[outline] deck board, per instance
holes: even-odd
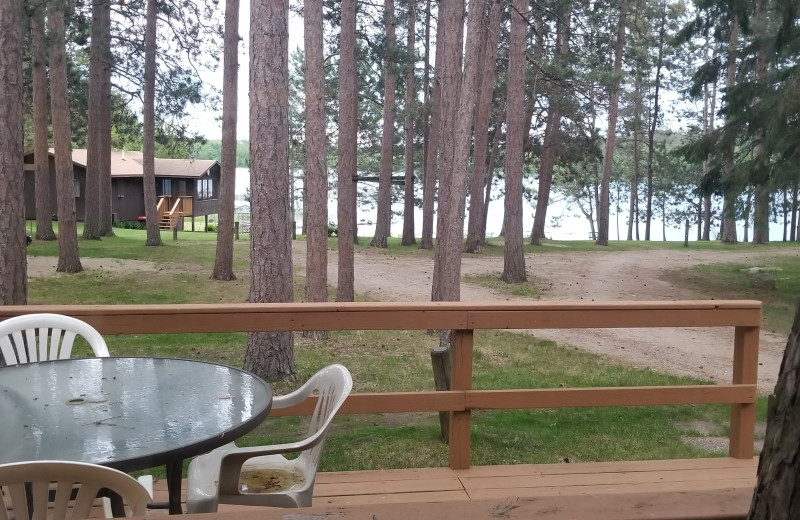
[[[723,457],[717,458],[614,462],[477,466],[462,470],[435,468],[326,472],[318,473],[314,496],[314,511],[336,511],[338,516],[369,519],[379,511],[381,520],[395,518],[387,515],[391,505],[403,504],[402,509],[411,513],[429,508],[439,518],[443,511],[448,511],[443,518],[455,511],[470,511],[468,518],[494,518],[493,508],[511,504],[524,510],[547,511],[550,520],[577,518],[567,513],[595,509],[592,518],[614,520],[646,518],[673,519],[706,518],[745,518],[755,484],[758,459],[745,460]],[[261,519],[265,509],[239,506],[220,505],[221,518],[231,515],[230,520],[246,519],[249,513],[257,512]],[[166,485],[162,479],[154,484],[155,501],[166,500]],[[148,517],[166,514],[166,511],[148,511]]]

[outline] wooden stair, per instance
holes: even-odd
[[[163,215],[165,216],[162,216],[159,222],[159,229],[162,230],[170,230],[172,229],[170,224],[170,217],[167,215]]]

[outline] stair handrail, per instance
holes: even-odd
[[[174,230],[178,218],[183,215],[183,202],[181,197],[176,197],[176,199],[168,213],[169,219],[169,228]]]

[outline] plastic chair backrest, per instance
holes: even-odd
[[[98,491],[105,488],[119,495],[125,505],[126,516],[144,516],[151,499],[146,489],[134,478],[120,471],[102,466],[78,462],[58,461],[30,461],[0,465],[0,485],[5,491],[5,507],[0,508],[0,520],[8,520],[12,518],[19,520],[42,520],[49,518],[56,520],[76,520],[88,518],[91,514]],[[9,514],[9,508],[13,509],[13,514]],[[28,509],[31,502],[33,510]],[[51,501],[53,486],[54,494]]]
[[[98,331],[85,322],[69,316],[49,313],[38,313],[12,317],[0,322],[0,350],[7,365],[12,365],[54,359],[65,359],[70,357],[76,335],[84,337],[97,357],[109,357],[109,351],[105,341]]]
[[[232,450],[224,455],[219,476],[220,494],[239,494],[239,477],[243,462],[258,454],[279,453],[300,453],[298,460],[304,466],[308,479],[312,480],[319,462],[327,429],[335,415],[350,393],[353,383],[352,378],[347,368],[339,364],[333,364],[320,370],[295,391],[283,396],[273,397],[272,409],[286,408],[301,403],[314,394],[317,398],[313,412],[309,418],[309,425],[307,437],[300,441],[261,447],[257,446]]]
[[[316,394],[317,400],[314,410],[309,419],[309,427],[307,437],[312,439],[316,434],[323,438],[310,448],[301,453],[300,458],[305,458],[305,464],[316,468],[320,459],[324,441],[324,436],[337,411],[342,405],[352,389],[352,378],[348,370],[342,365],[335,364],[324,368],[309,379],[298,392],[304,389],[306,397]]]

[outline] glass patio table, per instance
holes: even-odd
[[[181,513],[181,477],[183,461],[232,441],[256,427],[269,413],[272,402],[271,389],[262,379],[245,371],[219,364],[181,359],[142,357],[105,357],[38,362],[0,368],[0,417],[4,418],[0,432],[0,463],[34,460],[68,460],[100,464],[127,472],[166,465],[170,513]]]

